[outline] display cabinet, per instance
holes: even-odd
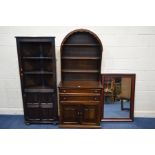
[[[57,98],[56,75],[56,69],[55,46],[55,38],[53,37],[16,37],[19,65],[19,70],[21,82],[21,85],[23,101],[25,118],[25,121],[27,124],[32,123],[50,123],[56,120],[57,120]]]

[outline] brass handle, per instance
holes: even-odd
[[[63,90],[64,94],[66,91],[67,90]]]

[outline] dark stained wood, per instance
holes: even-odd
[[[59,86],[65,88],[71,89],[72,88],[94,88],[99,89],[97,88],[102,88],[101,82],[99,81],[62,81]]]
[[[67,96],[63,96],[62,93],[60,99],[62,101],[76,101],[74,102],[78,101],[82,101],[80,102],[88,101],[86,102],[91,101],[100,101],[100,96],[99,98],[100,94],[97,96],[95,95],[97,94],[93,94],[89,96],[88,95],[86,96],[87,95],[81,96],[82,95],[78,96],[77,95],[77,94]]]
[[[61,47],[61,82],[59,86],[60,120],[60,127],[67,128],[100,128],[100,118],[102,87],[100,80],[100,74],[102,54],[102,46],[101,42],[97,36],[92,32],[88,30],[83,29],[79,29],[71,32],[66,36],[62,42]]]
[[[57,97],[56,74],[56,70],[55,47],[55,38],[53,37],[16,37],[19,65],[19,70],[21,82],[22,95],[23,99],[24,110],[25,122],[26,124],[35,123],[51,123],[56,120],[57,120],[58,116],[57,107]]]
[[[100,46],[100,44],[95,44],[91,43],[89,44],[63,44],[63,46],[82,46],[86,47],[89,46]]]
[[[61,104],[66,105],[64,104],[69,105],[69,104],[74,105],[80,104],[83,105],[97,105],[101,102],[99,101],[80,101],[82,100],[78,101],[79,100],[75,101],[60,101]]]
[[[49,59],[50,60],[54,58],[50,57],[23,57],[23,59],[33,60],[40,59]]]
[[[93,124],[91,125],[90,123],[88,125],[85,124],[85,125],[74,124],[76,125],[72,124],[69,122],[68,124],[61,124],[59,125],[60,128],[71,128],[71,129],[79,128],[79,129],[87,129],[88,127],[89,129],[99,129],[102,127],[94,125]],[[70,124],[69,123],[70,123]]]
[[[96,73],[100,71],[96,70],[79,70],[75,69],[77,70],[69,69],[63,69],[62,72],[68,72],[75,73],[73,72],[78,73]]]
[[[130,107],[130,113],[129,118],[104,118],[104,98],[103,100],[104,96],[104,90],[103,88],[102,95],[103,93],[102,104],[103,102],[101,109],[102,109],[101,114],[101,121],[110,122],[129,122],[134,121],[134,102],[135,90],[135,86],[136,74],[128,74],[130,73],[126,74],[121,73],[115,74],[116,73],[112,73],[108,74],[102,74],[102,84],[104,89],[104,78],[107,77],[114,77],[112,78],[122,77],[131,78],[131,92]]]
[[[64,57],[66,56],[62,57],[62,59],[78,59],[83,60],[81,59],[86,59],[90,60],[88,59],[93,60],[94,59],[95,60],[102,59],[99,57],[90,57],[86,56],[88,57],[84,56],[86,57],[79,56],[81,57],[76,56],[78,57],[72,57],[74,56],[70,57],[72,56]]]

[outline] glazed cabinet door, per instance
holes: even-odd
[[[25,122],[26,124],[35,123],[52,123],[52,122],[57,120],[58,115],[57,114],[57,99],[56,76],[56,69],[55,46],[55,37],[16,37],[19,66],[19,71],[21,82],[22,95],[23,99],[24,110]]]
[[[74,124],[78,124],[79,122],[79,116],[78,118],[79,111],[79,107],[75,105],[62,105],[61,108],[61,123],[66,124],[64,123]]]

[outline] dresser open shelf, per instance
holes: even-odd
[[[19,63],[19,67],[21,82],[22,93],[23,99],[24,109],[25,121],[27,124],[30,123],[51,123],[56,120],[58,116],[57,111],[57,97],[56,74],[56,70],[55,47],[55,38],[53,37],[16,37],[17,43],[18,57]]]
[[[63,46],[81,46],[85,47],[92,46],[100,46],[100,44],[95,44],[91,43],[85,44],[76,44],[72,43],[74,44],[71,43],[69,44],[63,44]]]
[[[77,56],[75,57],[71,56],[73,57],[70,56],[66,57],[68,56],[64,56],[64,57],[61,58],[64,59],[76,59],[83,60],[81,59],[88,60],[97,60],[102,58],[98,57],[87,57],[89,56],[85,57],[81,57],[83,56],[79,57]]]
[[[73,31],[66,36],[62,42],[61,47],[61,82],[59,86],[59,90],[60,118],[60,127],[67,128],[100,128],[100,115],[102,95],[102,86],[100,80],[101,61],[102,57],[102,46],[101,42],[97,36],[92,32],[88,30],[82,29],[77,30]]]
[[[54,93],[55,91],[56,90],[49,87],[41,86],[37,86],[39,87],[29,87],[24,89],[25,94],[26,92],[33,93]]]
[[[62,72],[66,72],[77,73],[96,73],[100,71],[97,70],[84,70],[80,69],[82,70],[73,69],[75,70],[71,69],[63,69]]]

